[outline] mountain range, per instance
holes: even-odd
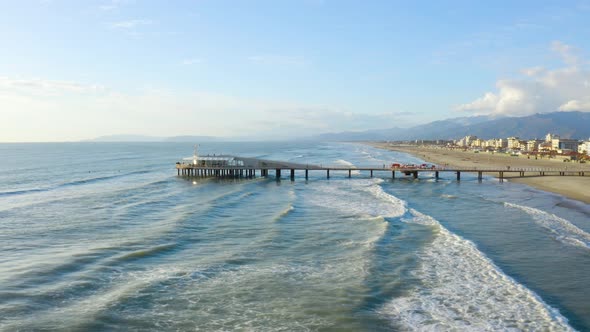
[[[552,112],[554,113],[537,114],[521,117],[501,117],[483,116],[461,117],[436,121],[408,128],[395,128],[350,132],[328,133],[310,137],[299,137],[298,139],[333,141],[401,140],[412,140],[457,139],[469,135],[474,135],[482,139],[503,138],[514,136],[525,139],[542,138],[548,133],[558,134],[563,138],[571,138],[586,139],[590,137],[590,112]],[[185,136],[163,137],[135,135],[110,135],[87,140],[93,142],[211,142],[236,141],[249,141],[257,139],[252,137],[224,137],[202,136]]]
[[[469,135],[474,135],[482,139],[501,138],[515,136],[525,139],[542,138],[548,133],[558,134],[563,138],[571,138],[586,139],[590,137],[590,113],[582,112],[554,112],[552,113],[537,114],[521,117],[507,117],[495,118],[488,116],[461,117],[437,121],[408,128],[394,128],[378,130],[370,130],[358,132],[343,132],[318,135],[318,139],[322,140],[341,141],[384,140],[410,140],[423,139],[427,140],[442,139],[457,139]]]

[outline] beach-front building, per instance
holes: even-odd
[[[559,139],[560,137],[559,135],[555,135],[555,134],[548,133],[545,137],[545,142],[552,142],[554,138],[555,139]]]
[[[478,138],[474,140],[473,140],[471,144],[472,147],[483,147],[484,145],[484,140]]]
[[[472,146],[473,140],[474,142],[477,138],[477,136],[468,135],[457,141],[456,145],[463,147],[468,147]]]
[[[559,151],[576,151],[576,153],[578,149],[579,141],[575,139],[570,139],[554,138],[552,141],[552,150]]]
[[[557,138],[553,138],[551,141],[551,149],[555,151],[557,151],[559,148],[559,143],[560,139],[558,136]]]
[[[583,154],[590,155],[590,139],[588,140],[583,142],[579,144],[578,149],[578,153]]]
[[[532,140],[528,140],[526,143],[526,151],[530,152],[534,152],[539,151],[539,145],[543,143],[544,141],[542,140],[534,139]]]
[[[507,145],[508,149],[514,149],[512,150],[520,149],[520,141],[519,137],[510,137],[508,138],[507,139]]]
[[[552,151],[552,143],[550,142],[546,142],[546,141],[544,142],[539,144],[538,147],[538,151],[541,152],[548,152]]]
[[[507,139],[496,139],[496,147],[500,149],[507,148],[508,144],[508,143]]]
[[[489,149],[493,149],[497,150],[502,149],[507,147],[507,140],[505,139],[489,139],[487,140],[482,142],[482,147],[488,148]]]

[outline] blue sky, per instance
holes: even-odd
[[[590,111],[589,38],[590,1],[403,1],[338,1],[332,0],[266,1],[163,1],[121,0],[89,1],[42,0],[6,2],[0,12],[0,141],[70,141],[112,134],[245,136],[286,138],[338,131],[404,127],[445,118],[480,114],[525,115],[537,112],[577,110]]]

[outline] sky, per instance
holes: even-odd
[[[74,1],[58,0],[0,1],[0,142],[78,141],[105,135],[125,134],[163,136],[194,135],[279,139],[316,135],[320,133],[406,127],[446,118],[480,115],[517,116],[558,111],[590,111],[590,1],[451,1],[243,0],[180,1],[120,0]]]

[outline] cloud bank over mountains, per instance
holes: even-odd
[[[496,84],[497,92],[487,92],[481,97],[471,102],[457,106],[456,110],[479,115],[518,116],[523,116],[535,113],[546,113],[558,111],[590,111],[590,71],[588,67],[589,62],[579,57],[573,47],[558,41],[554,41],[551,46],[551,50],[561,57],[564,65],[560,68],[550,69],[542,67],[527,68],[522,70],[523,77],[518,79],[501,79]]]
[[[100,85],[66,81],[40,79],[12,78],[0,76],[0,103],[2,107],[2,120],[0,124],[1,140],[18,141],[24,131],[28,133],[29,141],[76,140],[122,133],[127,134],[165,136],[196,135],[225,136],[229,137],[242,136],[275,139],[299,137],[337,130],[354,130],[379,129],[389,126],[395,121],[411,120],[413,112],[388,112],[384,113],[354,112],[338,106],[307,103],[269,98],[260,99],[207,91],[174,91],[163,89],[148,89],[142,88],[129,91],[121,91]]]

